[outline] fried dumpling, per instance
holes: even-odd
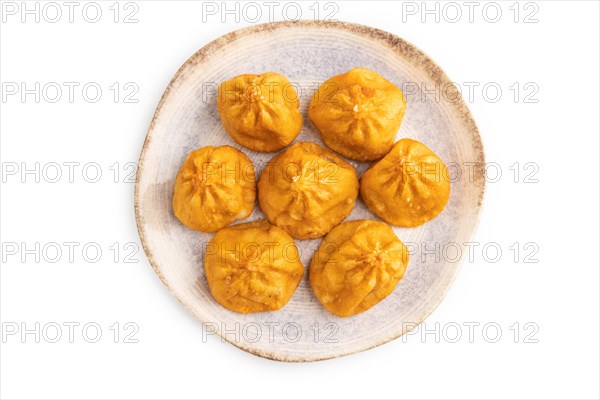
[[[284,75],[268,72],[260,75],[244,74],[224,82],[219,86],[217,103],[222,122],[226,131],[237,143],[249,149],[260,152],[271,152],[279,150],[290,144],[301,131],[302,119],[299,109],[299,99],[294,87]]]
[[[358,179],[354,167],[330,151],[314,143],[299,142],[275,157],[269,162],[262,173],[258,183],[259,203],[268,220],[286,231],[296,239],[320,238],[350,214],[354,206],[358,193]]]
[[[402,139],[396,143],[388,154],[382,159],[374,163],[361,177],[361,195],[369,210],[382,219],[390,224],[402,227],[413,227],[418,226],[434,218],[445,208],[450,196],[450,180],[447,168],[440,158],[422,143],[409,139]]]
[[[406,100],[401,90],[376,72],[362,68],[354,68],[348,72],[331,78],[322,84],[315,93],[310,104],[308,114],[310,119],[322,137],[325,144],[333,150],[348,158],[360,161],[375,160],[386,155],[392,146],[406,109]]]
[[[191,152],[181,167],[175,181],[173,199],[174,214],[183,224],[192,229],[204,232],[213,232],[235,221],[247,218],[252,212],[256,196],[256,179],[253,165],[246,155],[240,151],[230,146],[213,147],[208,145]]]
[[[204,263],[206,276],[210,290],[215,300],[228,309],[241,313],[274,311],[280,309],[289,301],[302,278],[304,271],[294,240],[283,230],[262,220],[227,227],[219,230],[206,247]]]
[[[381,222],[370,220],[356,220],[343,223],[334,228],[324,239],[312,260],[310,267],[310,281],[317,298],[325,308],[337,316],[346,317],[360,313],[369,309],[389,295],[403,277],[408,264],[409,256],[407,248],[396,236],[390,226]]]

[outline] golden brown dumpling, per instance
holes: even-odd
[[[343,223],[334,228],[325,238],[314,256],[310,266],[310,282],[317,297],[323,306],[337,316],[346,317],[368,310],[391,293],[402,278],[408,265],[409,254],[407,248],[396,236],[393,231],[387,224],[371,220],[357,220]]]
[[[283,230],[262,220],[235,225],[221,229],[208,244],[205,251],[205,272],[210,290],[216,301],[228,309],[241,313],[273,311],[281,308],[290,300],[304,273],[304,267],[299,259],[299,255],[293,239]]]
[[[206,232],[213,232],[235,221],[247,218],[252,212],[256,196],[256,179],[253,165],[246,155],[240,151],[230,146],[213,147],[207,146],[191,152],[181,167],[175,182],[173,198],[173,207],[175,215],[185,226],[196,230]]]
[[[267,165],[261,175],[258,185],[260,206],[269,221],[285,230],[293,237],[299,239],[319,238],[349,215],[353,208],[358,194],[358,179],[354,168],[332,152],[314,143],[306,142],[299,142],[272,159]]]
[[[379,159],[389,151],[394,141],[406,109],[405,97],[400,89],[374,71],[362,68],[354,68],[348,72],[331,78],[322,84],[316,92],[311,101],[308,113],[310,119],[321,135],[326,145],[342,155],[351,159],[362,161]]]
[[[299,99],[295,90],[285,76],[270,71],[261,75],[245,74],[224,82],[219,86],[217,103],[222,122],[225,129],[237,143],[252,150],[260,152],[271,152],[279,150],[290,144],[301,131],[302,119],[299,109]]]
[[[385,221],[393,225],[404,227],[414,227],[422,224],[434,218],[446,207],[450,194],[450,182],[447,168],[439,157],[422,143],[409,139],[402,139],[395,144],[390,152],[382,159],[373,164],[361,177],[361,195],[368,208],[375,214]]]

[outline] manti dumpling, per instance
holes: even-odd
[[[247,218],[252,212],[256,197],[256,179],[253,165],[246,155],[240,151],[230,146],[213,147],[208,145],[191,152],[181,167],[175,181],[173,200],[174,215],[186,226],[192,229],[204,232],[213,232],[235,221]]]
[[[219,86],[217,103],[222,122],[226,131],[237,143],[249,149],[260,152],[271,152],[279,150],[290,144],[301,131],[302,119],[299,109],[299,99],[294,87],[284,75],[268,72],[260,75],[252,74],[244,74],[224,82]]]
[[[294,241],[286,232],[263,220],[229,226],[219,230],[206,247],[204,260],[206,278],[211,292],[216,301],[228,309],[241,313],[273,311],[280,309],[290,300],[304,273],[304,268]]]
[[[375,160],[380,158],[387,154],[393,144],[406,109],[406,100],[401,90],[376,72],[362,68],[354,68],[348,72],[331,78],[323,83],[315,93],[310,104],[308,114],[310,119],[320,134],[325,144],[333,150],[348,158],[360,161]]]
[[[361,177],[361,195],[369,210],[382,219],[390,224],[402,227],[413,227],[418,226],[434,218],[445,208],[450,196],[450,177],[446,166],[436,154],[423,144],[411,139],[402,139],[396,143],[388,154],[382,159],[373,164]]]
[[[399,240],[390,227],[386,223],[370,220],[354,220],[337,225],[324,239],[312,260],[310,267],[310,282],[318,299],[327,310],[340,317],[348,317],[366,311],[389,295],[403,277],[408,264],[409,256],[406,246]]]
[[[286,231],[296,239],[309,239],[321,237],[350,214],[354,206],[358,193],[358,179],[354,167],[330,151],[317,144],[308,142],[298,142],[269,161],[261,175],[258,185],[259,203],[268,220]]]

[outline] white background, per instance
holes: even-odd
[[[79,82],[72,104],[65,86],[62,99],[55,103],[18,94],[2,98],[0,117],[3,178],[1,194],[1,313],[2,327],[0,391],[1,398],[127,398],[282,397],[521,398],[599,398],[599,357],[598,160],[599,138],[599,5],[596,1],[570,2],[540,1],[532,5],[497,2],[503,13],[496,24],[485,20],[495,18],[494,7],[485,15],[479,2],[470,23],[467,6],[460,1],[461,21],[450,23],[456,12],[439,3],[439,23],[434,14],[424,15],[422,2],[337,2],[336,19],[361,23],[393,32],[425,50],[456,83],[478,82],[473,99],[467,99],[482,136],[488,161],[501,167],[501,179],[488,183],[481,222],[474,240],[481,243],[472,262],[466,262],[449,294],[424,325],[430,330],[455,323],[464,328],[458,343],[418,333],[369,351],[335,360],[304,364],[286,364],[258,358],[211,337],[203,343],[201,324],[192,318],[163,287],[140,249],[129,264],[124,262],[128,242],[139,244],[133,213],[133,184],[125,182],[125,162],[136,162],[153,112],[165,87],[180,65],[203,45],[225,33],[250,24],[234,15],[203,17],[201,2],[136,1],[138,23],[124,23],[124,2],[116,24],[111,2],[101,2],[102,16],[98,23],[86,23],[81,13],[84,1],[75,10],[73,23],[68,22],[67,7],[58,2],[64,16],[55,24],[40,17],[2,14],[0,81],[21,84]],[[58,343],[6,332],[15,326],[32,329],[37,321],[41,327],[77,321],[73,343],[69,343],[67,327]],[[35,175],[7,174],[15,166],[33,168],[36,164],[79,162],[71,184],[65,166],[57,184]],[[64,246],[62,258],[53,264],[54,251],[37,261],[34,254],[23,254],[21,245],[33,249],[37,241],[41,247],[50,243],[78,242],[72,263]],[[110,85],[137,84],[136,103],[124,103],[124,90],[115,104]],[[98,343],[87,343],[81,332],[82,325],[95,321],[104,331]],[[82,99],[81,86],[96,81],[104,91],[96,104]],[[82,176],[82,165],[97,162],[103,173],[98,183],[87,183]],[[97,243],[104,252],[96,264],[83,259],[81,249],[85,243]],[[493,344],[480,330],[485,323],[499,324],[503,336]],[[480,247],[493,241],[504,251],[498,261],[491,250],[487,262]],[[126,322],[137,324],[136,343],[123,343]],[[485,98],[481,87],[490,81],[503,90],[497,102],[492,89]],[[300,4],[305,19],[313,19],[312,1]],[[466,323],[480,323],[470,344]],[[535,183],[523,182],[536,165]],[[114,343],[114,322],[120,323],[120,338]],[[263,9],[262,22],[269,22],[266,5],[259,3]],[[121,249],[116,259],[110,247],[116,242]],[[118,184],[111,166],[119,162]],[[282,20],[281,3],[272,19]],[[517,161],[521,172],[516,183],[514,166]],[[521,89],[517,97],[511,87],[516,81]],[[519,255],[509,248],[518,241]],[[529,261],[524,256],[539,248]]]

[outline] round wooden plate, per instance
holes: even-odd
[[[458,249],[471,239],[478,221],[484,190],[484,154],[478,130],[456,87],[435,63],[415,46],[392,34],[362,25],[339,22],[298,21],[257,25],[230,33],[208,44],[193,55],[178,71],[164,93],[150,126],[140,157],[135,193],[135,214],[140,237],[148,259],[163,283],[185,308],[201,321],[206,332],[220,335],[239,348],[260,356],[280,361],[311,361],[333,358],[369,349],[397,338],[423,321],[442,300],[458,272],[462,257]],[[413,251],[406,274],[391,295],[368,311],[349,318],[339,318],[326,311],[314,296],[308,281],[308,270],[289,304],[277,312],[242,315],[223,308],[211,296],[203,271],[204,248],[212,236],[185,228],[174,216],[171,202],[175,177],[182,162],[191,150],[204,146],[231,145],[245,152],[255,164],[257,176],[274,153],[258,153],[239,147],[224,130],[216,107],[216,89],[218,84],[239,74],[272,71],[284,74],[295,85],[300,97],[305,124],[297,140],[323,143],[305,114],[315,88],[329,77],[348,71],[354,67],[364,67],[376,71],[402,89],[407,97],[407,110],[397,138],[413,138],[424,143],[441,157],[452,172],[451,196],[447,208],[435,219],[417,228],[409,229],[395,228],[396,235]],[[296,241],[306,270],[320,240]],[[376,219],[359,199],[349,219]],[[247,221],[264,218],[257,204],[253,213]],[[351,162],[360,174],[368,167],[368,163]]]

